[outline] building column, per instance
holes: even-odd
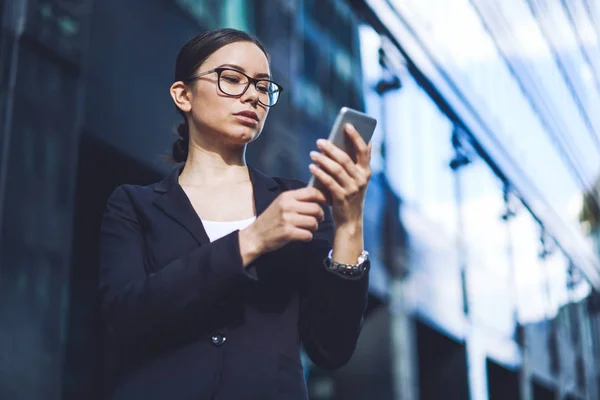
[[[4,0],[2,7],[2,30],[0,34],[0,94],[0,260],[0,375],[2,379],[0,398],[29,398],[60,399],[61,395],[70,258],[72,241],[73,203],[78,145],[83,107],[83,60],[86,47],[90,1],[24,0]]]

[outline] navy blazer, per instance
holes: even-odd
[[[300,356],[301,344],[314,363],[325,368],[337,368],[345,364],[353,354],[362,324],[367,299],[368,275],[358,278],[346,278],[327,270],[322,263],[332,245],[334,228],[329,209],[325,206],[326,218],[310,243],[294,242],[260,257],[244,270],[240,253],[237,230],[211,243],[189,200],[178,182],[179,168],[163,181],[147,186],[122,185],[110,197],[103,218],[101,231],[99,284],[104,320],[111,349],[117,356],[117,379],[111,399],[308,399]],[[299,188],[306,184],[295,180],[269,177],[250,167],[256,211],[259,216],[283,190]]]

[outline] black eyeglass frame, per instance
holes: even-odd
[[[186,82],[190,82],[204,76],[215,72],[218,74],[217,81],[217,85],[220,91],[228,96],[237,97],[244,95],[247,90],[252,83],[257,91],[259,91],[258,86],[257,86],[259,82],[268,82],[275,85],[278,89],[276,93],[278,93],[277,99],[274,104],[270,105],[263,103],[259,98],[258,101],[266,107],[271,107],[277,104],[280,95],[283,90],[283,87],[275,82],[268,79],[261,78],[259,79],[253,78],[242,72],[236,69],[224,67],[217,68],[193,75],[185,80]],[[221,73],[224,71],[231,71],[244,75],[248,80],[246,86],[240,94],[233,95],[224,91],[221,87],[220,81],[221,79]]]

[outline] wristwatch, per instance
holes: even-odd
[[[329,270],[347,276],[357,277],[362,275],[368,271],[370,266],[369,254],[367,251],[363,250],[360,256],[359,256],[357,264],[343,264],[332,260],[332,254],[333,250],[330,250],[327,258],[325,258],[324,263],[325,267]]]

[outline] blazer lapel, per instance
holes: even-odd
[[[280,184],[274,179],[251,167],[248,167],[251,181],[252,181],[255,206],[257,216],[261,214],[282,191]]]
[[[201,221],[185,193],[178,182],[178,177],[182,169],[178,167],[167,177],[162,181],[157,184],[154,190],[162,195],[155,200],[154,204],[172,219],[182,225],[195,239],[201,245],[211,242],[203,226]],[[282,190],[281,187],[276,180],[251,167],[248,167],[250,177],[253,187],[253,194],[257,216],[261,214],[266,209]]]
[[[181,169],[178,167],[166,178],[156,186],[155,191],[163,194],[154,201],[154,204],[175,221],[182,225],[195,239],[200,245],[211,242],[197,214],[184,191],[178,183],[178,179]]]

